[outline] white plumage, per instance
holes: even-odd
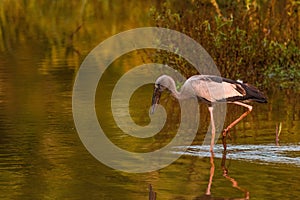
[[[250,85],[244,83],[240,81],[236,81],[229,79],[217,76],[207,75],[197,75],[193,76],[186,80],[184,84],[181,88],[179,93],[176,89],[175,82],[171,77],[166,75],[162,75],[156,80],[155,85],[154,91],[152,99],[152,108],[151,113],[154,113],[155,107],[159,102],[160,97],[162,92],[166,89],[170,91],[175,98],[180,99],[186,99],[196,97],[201,101],[205,103],[209,106],[209,110],[211,117],[212,130],[211,151],[213,151],[214,138],[215,134],[215,130],[213,118],[213,109],[212,104],[217,103],[225,103],[227,102],[232,103],[246,107],[249,110],[244,113],[227,127],[223,132],[223,142],[224,150],[226,150],[226,136],[228,131],[241,120],[251,112],[253,106],[251,106],[242,102],[255,101],[261,103],[266,103],[267,101],[265,95],[256,88]]]

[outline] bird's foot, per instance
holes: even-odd
[[[225,128],[227,129],[224,129],[222,133],[223,137],[224,139],[224,137],[227,138],[227,136],[230,140],[231,139],[231,135],[230,134],[229,129]]]
[[[223,133],[222,134],[222,140],[224,151],[225,152],[226,152],[227,146],[226,140],[228,136],[231,140],[231,137],[229,133],[229,129],[224,129]]]
[[[230,132],[228,130],[227,135],[227,139],[228,137],[231,141],[231,139],[232,138]]]
[[[224,152],[226,152],[227,147],[226,140],[226,135],[225,137],[223,136],[222,140]]]
[[[210,152],[213,153],[214,152],[213,148],[214,150],[214,145],[213,141],[210,145]]]

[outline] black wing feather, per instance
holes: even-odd
[[[222,78],[223,81],[233,84],[237,87],[234,88],[243,96],[239,96],[229,97],[225,100],[230,101],[255,101],[261,103],[267,103],[267,100],[264,94],[255,87],[249,84],[245,83],[243,83],[229,79],[225,78]]]

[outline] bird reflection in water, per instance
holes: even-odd
[[[248,190],[239,186],[238,182],[233,178],[229,175],[229,171],[225,164],[226,162],[226,153],[224,150],[221,163],[222,173],[223,171],[223,177],[224,177],[232,183],[232,187],[235,188],[244,193],[244,197],[240,198],[230,198],[216,197],[212,197],[211,192],[211,186],[213,181],[213,177],[215,172],[214,155],[214,154],[215,153],[211,152],[210,163],[211,164],[210,171],[210,175],[208,184],[205,195],[198,197],[195,198],[195,200],[220,200],[224,199],[241,200],[246,200],[250,199],[250,194]]]
[[[213,182],[213,178],[215,171],[214,157],[214,153],[212,152],[211,151],[210,162],[211,165],[210,170],[210,174],[208,183],[206,191],[204,195],[196,197],[194,200],[241,200],[249,200],[250,198],[250,194],[248,190],[239,186],[238,182],[232,177],[229,175],[229,171],[227,167],[226,166],[226,152],[223,152],[222,160],[221,163],[221,167],[223,175],[224,178],[228,180],[232,183],[232,187],[235,188],[243,193],[244,193],[244,197],[238,198],[218,197],[212,197],[211,191],[211,187]],[[149,200],[156,200],[157,195],[152,188],[152,185],[149,185]]]
[[[227,179],[232,182],[232,186],[237,189],[243,192],[244,192],[244,198],[242,199],[247,199],[251,198],[249,196],[249,191],[248,191],[245,189],[239,186],[237,181],[233,178],[228,175],[228,170],[225,165],[226,159],[226,152],[223,152],[222,161],[221,165],[223,172],[223,176]],[[213,157],[212,155],[211,157]]]

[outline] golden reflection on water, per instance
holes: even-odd
[[[85,56],[100,42],[118,32],[138,27],[151,25],[147,13],[151,6],[159,3],[148,1],[126,1],[122,2],[108,1],[6,1],[0,1],[0,19],[2,28],[0,32],[0,140],[0,199],[148,199],[148,185],[152,184],[159,199],[200,199],[208,192],[213,197],[247,197],[247,190],[253,199],[263,199],[268,196],[273,199],[299,198],[299,167],[280,163],[267,165],[262,165],[255,162],[239,161],[226,158],[226,168],[221,159],[203,158],[185,155],[168,167],[155,172],[140,174],[129,174],[108,168],[92,157],[81,143],[74,126],[72,116],[72,86],[76,72]],[[280,144],[299,144],[300,138],[300,109],[299,94],[289,90],[269,91],[269,105],[255,105],[252,113],[233,130],[231,144],[269,144],[275,142],[276,123],[282,122],[282,131],[280,137]],[[102,110],[99,104],[106,105],[100,98],[96,106],[109,133],[110,139],[119,146],[135,151],[148,151],[161,147],[172,139],[178,127],[178,114],[171,115],[165,128],[165,132],[145,141],[129,138],[124,142],[124,136],[117,128],[112,119],[108,109]],[[148,120],[148,104],[151,100],[152,86],[148,85],[137,91],[132,98],[130,106],[133,117],[137,124],[146,124]],[[131,54],[132,58],[125,57],[116,62],[108,72],[103,84],[110,90],[113,85],[113,80],[137,65],[146,62],[136,52]],[[201,105],[201,125],[194,143],[201,144],[209,123],[209,115],[205,106]],[[165,95],[161,101],[171,113],[178,113],[177,102]],[[227,122],[237,117],[244,109],[228,105]],[[82,26],[75,34],[76,28]],[[104,94],[110,94],[108,89]],[[140,102],[146,102],[144,107]],[[95,98],[99,98],[100,91]],[[224,176],[225,168],[228,172]],[[296,151],[294,156],[299,157]]]

